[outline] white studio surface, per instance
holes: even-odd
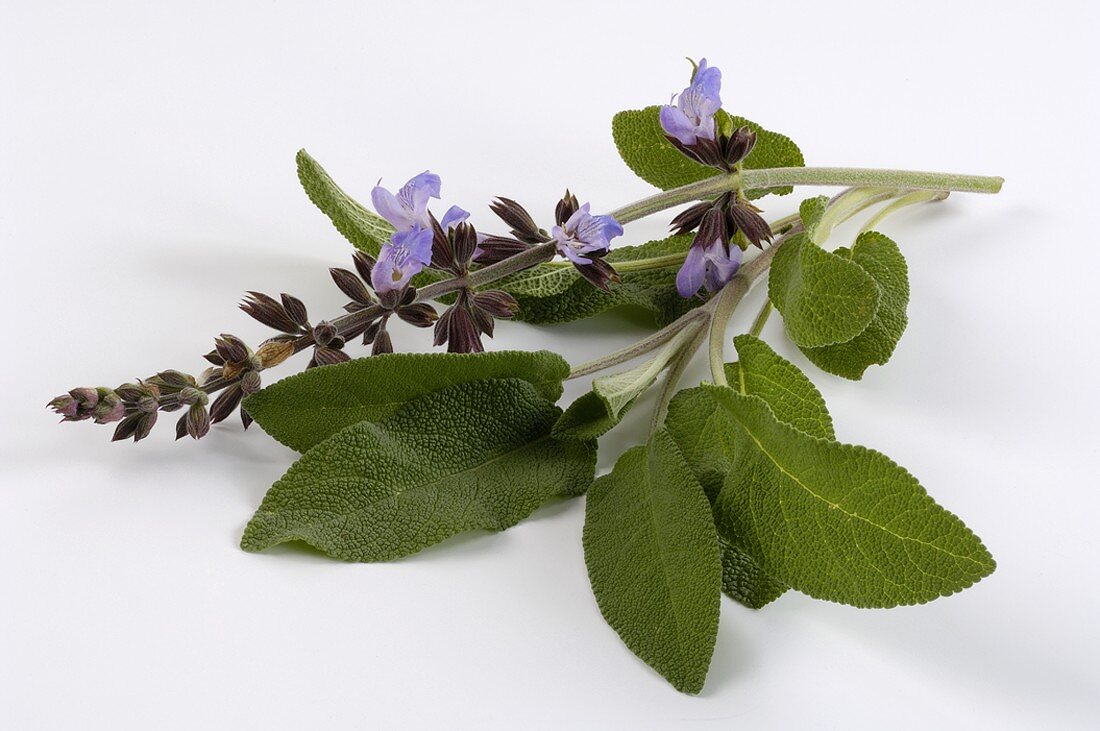
[[[1097,443],[1097,201],[1099,11],[1095,4],[994,2],[727,4],[236,2],[86,4],[0,1],[0,301],[4,314],[0,451],[0,729],[682,728],[1097,728],[1100,724]],[[629,652],[600,616],[587,583],[580,543],[584,499],[552,505],[506,533],[462,538],[393,564],[352,565],[294,548],[250,555],[236,548],[241,531],[265,490],[293,461],[293,452],[231,420],[200,442],[174,442],[170,420],[142,444],[109,444],[109,428],[58,424],[44,404],[74,385],[115,384],[169,367],[198,371],[215,334],[229,331],[258,342],[265,330],[235,309],[242,291],[293,292],[317,312],[337,313],[344,300],[325,270],[349,264],[350,247],[300,191],[293,154],[305,146],[352,195],[365,199],[378,178],[394,186],[427,168],[443,176],[443,205],[460,204],[487,226],[492,195],[514,196],[545,218],[566,186],[605,210],[653,192],[618,160],[608,129],[613,112],[663,102],[686,83],[687,56],[704,56],[724,70],[724,106],[798,141],[809,164],[944,170],[1006,177],[998,196],[964,195],[897,215],[883,227],[907,253],[912,283],[910,325],[892,361],[855,384],[818,372],[783,339],[781,319],[773,316],[763,335],[809,374],[826,396],[841,440],[871,445],[896,459],[981,536],[998,561],[998,571],[967,592],[920,607],[867,612],[790,594],[757,613],[724,599],[717,651],[701,697],[681,696]],[[502,324],[491,348],[556,349],[575,363],[631,342],[646,332],[638,320],[611,316],[556,328]],[[646,433],[647,413],[639,412],[601,441],[601,470]],[[628,225],[624,244],[663,236],[668,215]],[[763,202],[769,218],[791,212],[800,198],[829,190],[805,189]],[[426,334],[407,327],[394,333],[399,349],[429,350]],[[753,291],[729,334],[746,329],[762,293]],[[582,393],[586,383],[570,383],[565,400]],[[701,355],[688,378],[706,377]]]

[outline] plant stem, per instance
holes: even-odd
[[[651,430],[655,431],[662,426],[666,418],[669,404],[677,389],[678,384],[684,372],[706,337],[707,330],[703,321],[695,325],[696,331],[690,342],[677,356],[671,363],[660,391],[654,411]]]
[[[770,298],[766,297],[758,313],[751,326],[748,334],[754,337],[758,337],[767,321],[773,308]]]
[[[635,358],[659,347],[670,341],[686,327],[697,320],[709,318],[711,301],[702,306],[689,311],[672,323],[643,339],[616,351],[573,367],[566,380],[570,380],[592,374]]]
[[[879,211],[861,227],[860,233],[872,230],[886,218],[904,207],[929,202],[942,201],[948,197],[949,193],[945,191],[914,191],[899,198],[889,205],[884,207]]]
[[[881,169],[789,167],[785,168],[745,169],[738,173],[721,174],[645,198],[609,212],[621,223],[628,223],[673,206],[709,197],[740,188],[748,190],[770,188],[794,185],[845,186],[987,193],[998,193],[1003,183],[1003,178],[946,173]]]
[[[743,187],[750,190],[792,185],[817,185],[828,186],[837,185],[867,187],[969,192],[993,194],[999,192],[1004,181],[1002,177],[966,175],[950,173],[860,168],[791,167],[749,170],[743,170],[741,174]]]

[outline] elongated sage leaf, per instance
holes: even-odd
[[[777,354],[763,341],[750,335],[741,335],[734,339],[740,361],[725,365],[726,377],[731,387],[741,393],[758,396],[765,400],[779,419],[812,436],[832,439],[834,435],[832,421],[820,392],[797,367]],[[712,500],[716,498],[732,462],[736,433],[731,416],[714,400],[712,392],[702,387],[680,390],[670,404],[666,424],[696,476]]]
[[[459,533],[476,530],[501,531],[517,523],[553,497],[581,495],[591,484],[595,466],[594,443],[560,442],[550,436],[551,427],[561,413],[527,382],[512,378],[464,382],[410,402],[382,422],[362,422],[344,429],[307,452],[274,484],[246,528],[241,543],[243,549],[256,552],[287,541],[302,540],[333,557],[353,561],[384,561],[410,555]]]
[[[765,400],[779,419],[812,436],[831,439],[834,435],[832,421],[820,392],[798,368],[778,355],[763,341],[750,335],[741,335],[734,339],[740,361],[724,366],[730,387],[742,394],[756,395]],[[701,387],[680,391],[670,405],[666,425],[712,502],[716,500],[734,459],[734,442],[739,432],[730,415],[714,400],[710,391]],[[732,598],[754,609],[763,606],[783,593],[785,586],[770,576],[734,543],[722,537],[723,590]]]
[[[394,230],[389,223],[347,195],[332,179],[316,160],[303,149],[297,153],[297,169],[300,182],[311,201],[329,218],[340,233],[357,248],[372,255],[377,255],[382,244],[389,240]]]
[[[431,353],[427,354],[385,354],[305,371],[277,382],[248,398],[244,407],[267,433],[296,451],[303,452],[345,428],[362,421],[378,421],[392,414],[408,401],[459,383],[491,378],[518,378],[530,382],[539,394],[550,401],[556,401],[562,393],[562,382],[569,374],[569,365],[560,356],[548,351],[499,351],[474,354]]]
[[[731,388],[707,386],[721,406],[731,415],[740,433],[734,440],[734,459],[715,507],[720,528],[770,576],[813,597],[864,607],[884,607],[922,603],[965,589],[994,570],[994,561],[979,539],[958,518],[934,502],[912,475],[883,455],[867,448],[811,437],[780,421],[762,398],[738,393]]]
[[[880,292],[875,280],[858,264],[849,258],[825,251],[803,234],[796,234],[776,252],[769,277],[769,295],[777,310],[782,314],[788,336],[800,347],[818,347],[850,341],[866,329],[874,316],[879,304]]]
[[[719,170],[701,164],[687,157],[668,142],[659,120],[659,106],[652,106],[639,110],[621,111],[612,119],[612,133],[621,157],[630,169],[647,182],[665,190],[684,185],[721,174]],[[745,168],[799,167],[805,164],[801,151],[794,142],[784,135],[767,130],[744,118],[731,116],[720,110],[716,116],[717,123],[730,130],[746,125],[757,133],[757,144],[742,164]],[[769,193],[784,194],[791,192],[791,187],[747,191],[748,198],[757,198]]]
[[[885,364],[893,353],[907,325],[907,309],[909,298],[908,271],[904,256],[895,242],[879,232],[869,231],[861,234],[851,249],[841,248],[836,250],[836,255],[847,258],[861,267],[875,280],[882,294],[879,305],[871,321],[863,332],[847,342],[816,348],[802,348],[804,353],[810,361],[827,372],[853,380],[860,380],[869,366]]]
[[[585,559],[595,598],[604,617],[632,651],[682,692],[699,693],[704,683],[717,636],[722,575],[717,539],[709,503],[672,439],[662,430],[653,435],[648,445],[633,448],[622,455],[611,473],[595,481],[588,494],[583,537]]]

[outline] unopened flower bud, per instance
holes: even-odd
[[[137,405],[138,410],[145,413],[151,413],[156,412],[159,407],[159,402],[154,396],[144,396],[138,400]]]
[[[49,402],[48,407],[52,409],[65,420],[78,420],[79,405],[76,399],[70,394],[65,394],[54,399]]]
[[[322,346],[328,346],[334,338],[337,337],[337,328],[328,321],[323,321],[313,328],[313,338],[316,344]]]
[[[114,391],[108,391],[105,393],[101,394],[97,405],[92,414],[95,422],[101,424],[114,422],[122,419],[125,413],[125,407],[120,397]]]
[[[204,405],[196,403],[187,411],[186,418],[186,433],[195,439],[199,439],[208,433],[210,426],[210,422],[208,413]]]
[[[247,395],[254,393],[260,390],[262,386],[261,377],[257,371],[250,370],[241,375],[240,386],[243,393]]]
[[[84,387],[71,390],[69,393],[77,402],[82,410],[90,410],[94,409],[99,399],[99,395],[97,389],[93,388]]]
[[[208,401],[208,397],[206,393],[194,387],[185,387],[179,393],[179,400],[181,404],[190,406],[193,405],[205,405]]]
[[[294,346],[291,342],[279,341],[268,341],[259,347],[256,352],[262,368],[270,368],[281,363],[294,354]]]

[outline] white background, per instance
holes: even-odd
[[[1096,6],[1089,3],[618,3],[152,3],[70,4],[4,0],[0,14],[0,300],[4,323],[0,435],[0,728],[18,729],[522,727],[527,728],[1095,728],[1100,722],[1097,452],[1097,98]],[[242,433],[234,420],[202,441],[174,443],[170,418],[143,444],[110,444],[107,427],[56,425],[44,402],[73,385],[117,384],[170,366],[198,372],[213,335],[227,330],[258,342],[265,330],[234,308],[244,289],[303,296],[315,315],[336,314],[345,298],[330,284],[326,267],[349,265],[349,247],[300,191],[293,153],[305,146],[346,189],[365,199],[379,177],[392,186],[429,167],[443,177],[444,206],[459,202],[490,228],[489,197],[510,194],[545,219],[565,185],[605,210],[652,192],[619,162],[608,132],[613,112],[665,101],[686,83],[687,57],[702,55],[723,69],[725,106],[798,140],[809,164],[913,168],[1004,175],[1001,196],[955,195],[939,206],[907,211],[884,227],[903,244],[912,273],[911,323],[891,363],[854,384],[820,373],[784,343],[778,317],[764,335],[810,374],[827,397],[841,439],[875,446],[911,469],[934,496],[981,535],[1000,563],[995,574],[962,594],[921,607],[866,612],[790,594],[758,613],[725,600],[715,658],[702,696],[683,697],[632,655],[602,620],[588,587],[579,542],[584,500],[553,505],[507,533],[462,538],[393,564],[353,566],[294,548],[247,555],[235,545],[251,511],[295,456],[257,430]],[[605,317],[558,328],[502,325],[492,347],[554,348],[576,363],[638,338],[646,329],[636,318]],[[644,434],[647,408],[601,441],[601,469]],[[628,226],[629,244],[663,235],[667,216]],[[426,351],[425,332],[400,330],[399,347]],[[765,201],[769,218],[794,209],[790,197]],[[733,324],[745,328],[762,293],[756,291]]]

